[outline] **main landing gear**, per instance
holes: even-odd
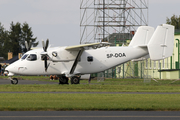
[[[11,84],[15,84],[14,85],[18,84],[18,79],[16,78],[11,78],[10,76]]]
[[[69,80],[68,77],[64,76],[59,76],[59,84],[69,84],[68,81]],[[71,84],[79,84],[80,82],[80,77],[76,76],[72,76],[74,77],[71,77],[70,82],[71,80]]]
[[[80,80],[80,77],[76,76],[72,76],[74,77],[71,77],[71,84],[79,84]]]
[[[65,76],[59,76],[59,84],[68,84],[68,80],[70,80]]]

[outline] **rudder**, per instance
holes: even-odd
[[[155,31],[148,44],[148,49],[151,60],[159,60],[164,59],[168,57],[172,56],[174,43],[174,26],[165,24],[162,25],[157,27]]]

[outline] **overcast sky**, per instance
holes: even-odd
[[[3,26],[4,26],[6,30],[9,30],[10,24],[13,20],[14,23],[18,22],[22,23],[27,22],[32,29],[35,38],[36,37],[37,37],[37,41],[40,41],[40,47],[41,45],[41,40],[44,39],[44,40],[48,38],[50,39],[50,44],[53,46],[66,46],[79,44],[80,36],[80,21],[80,0],[0,0],[0,21]],[[180,0],[149,0],[149,26],[151,26],[155,27],[158,25],[166,22],[166,18],[168,17],[170,18],[173,14],[178,15],[180,15]]]

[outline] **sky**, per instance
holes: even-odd
[[[80,0],[25,0],[0,0],[0,21],[6,30],[10,30],[10,24],[13,20],[14,23],[18,22],[22,23],[27,22],[32,29],[35,38],[36,37],[37,37],[37,41],[39,41],[39,46],[41,46],[41,41],[42,39],[46,40],[48,38],[50,41],[51,46],[63,46],[78,45],[80,42]],[[149,0],[149,17],[148,21],[149,26],[156,27],[156,26],[161,24],[166,23],[166,18],[169,17],[169,18],[174,14],[179,16],[180,14],[180,0]]]

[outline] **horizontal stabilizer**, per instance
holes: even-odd
[[[136,62],[137,61],[141,61],[145,60],[149,58],[149,54],[140,58],[131,60],[131,61]]]
[[[148,44],[148,49],[151,60],[159,60],[164,59],[168,57],[172,56],[174,43],[174,26],[165,24],[164,24],[160,26],[158,26],[150,40]]]

